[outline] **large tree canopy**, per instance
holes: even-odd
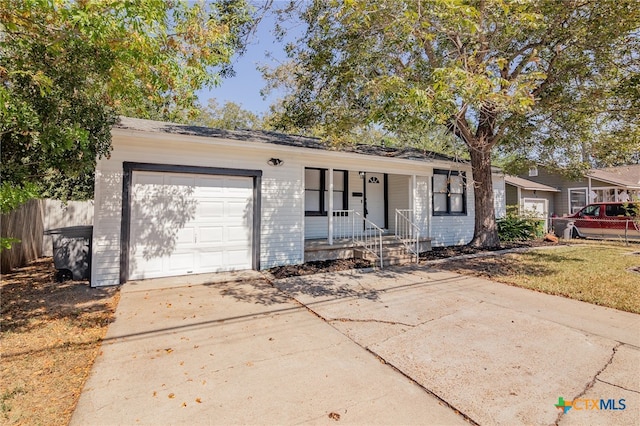
[[[119,114],[148,118],[182,121],[196,111],[196,90],[216,84],[222,75],[229,72],[231,56],[243,47],[243,37],[251,21],[250,10],[245,0],[222,0],[202,2],[152,0],[126,2],[119,0],[91,1],[56,0],[0,0],[0,128],[2,189],[0,196],[4,201],[25,199],[15,194],[43,193],[61,198],[91,196],[93,168],[97,157],[109,155],[110,146],[110,128]]]
[[[242,105],[227,100],[221,107],[215,98],[208,99],[208,106],[203,108],[200,115],[193,121],[193,124],[215,128],[232,130],[241,129],[265,129],[264,119],[256,114],[243,108]]]
[[[597,143],[596,134],[615,139],[616,134],[625,134],[632,138],[618,145],[622,151],[637,143],[637,120],[638,46],[640,11],[636,0],[535,0],[527,1],[493,0],[348,0],[318,0],[307,3],[301,17],[309,27],[297,44],[288,47],[293,63],[286,66],[293,75],[290,96],[285,100],[280,125],[298,127],[321,125],[332,138],[339,138],[360,127],[372,124],[396,133],[421,131],[440,124],[464,142],[470,154],[475,194],[475,233],[472,244],[488,246],[499,245],[494,217],[491,175],[492,150],[501,146],[541,157],[560,154],[574,156],[577,141]],[[629,90],[636,90],[635,105],[632,96],[627,96]]]

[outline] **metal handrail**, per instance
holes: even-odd
[[[383,239],[382,241],[383,230],[368,219],[362,216],[360,213],[353,210],[333,210],[333,239],[349,239],[356,245],[361,247],[378,258],[380,262],[380,268],[383,268]]]
[[[395,209],[395,237],[402,242],[406,250],[410,253],[415,255],[416,264],[419,260],[420,229],[413,221],[414,210],[409,209]]]
[[[364,217],[358,212],[354,211],[354,220],[357,225],[358,221],[355,218],[357,216],[363,225],[362,227],[355,227],[354,230],[353,239],[354,243],[364,248],[375,256],[379,258],[380,262],[380,268],[383,269],[383,239],[382,241],[383,230],[370,220]]]

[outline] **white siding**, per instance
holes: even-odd
[[[312,239],[327,238],[328,230],[328,220],[326,216],[306,216],[305,219],[305,239]]]
[[[389,229],[391,232],[395,232],[395,209],[410,209],[410,188],[411,176],[392,174],[388,176],[388,192],[389,210],[388,214],[389,220]]]
[[[96,179],[92,273],[92,286],[119,284],[120,271],[120,236],[121,230],[123,161],[132,162],[239,169],[259,170],[263,172],[261,190],[260,266],[264,269],[280,265],[302,263],[304,258],[304,238],[327,237],[327,217],[304,218],[304,168],[309,167],[349,170],[349,208],[362,213],[363,199],[352,194],[364,191],[358,171],[386,173],[390,176],[390,223],[395,208],[415,207],[418,223],[424,234],[432,237],[434,245],[466,244],[473,237],[473,186],[467,185],[467,212],[465,216],[431,217],[431,183],[432,167],[453,168],[453,163],[433,161],[433,163],[282,146],[221,139],[113,129],[113,149],[110,159],[99,159],[96,170]],[[278,167],[266,165],[269,158],[281,158],[285,164]],[[417,176],[413,189],[411,176]],[[413,191],[414,201],[410,200],[409,191]]]
[[[266,269],[279,265],[294,264],[302,263],[304,258],[303,233],[304,202],[303,169],[299,164],[293,164],[289,166],[287,161],[284,166],[263,168],[262,189],[261,246],[260,252],[261,268]]]
[[[504,175],[500,174],[492,174],[492,180],[494,196],[494,204],[495,214],[496,218],[504,218],[506,215],[506,193]]]
[[[120,263],[120,239],[122,204],[122,163],[102,159],[98,161],[95,180],[96,184],[94,197],[94,220],[92,254],[92,261],[91,286],[115,285],[119,283]]]
[[[202,138],[196,138],[192,141],[184,140],[178,143],[155,135],[126,136],[114,131],[111,158],[98,160],[96,178],[93,255],[92,260],[92,285],[98,286],[119,284],[120,264],[120,236],[121,228],[123,161],[164,164],[262,170],[261,227],[261,241],[260,254],[261,268],[269,268],[276,265],[301,263],[303,259],[303,204],[302,167],[293,159],[278,167],[267,166],[266,162],[270,157],[281,157],[279,151],[271,152],[267,149],[256,150],[254,144],[247,144],[247,148],[202,143]]]
[[[474,231],[474,199],[473,186],[471,176],[471,172],[467,170],[467,181],[466,192],[467,196],[466,203],[467,211],[466,215],[454,216],[432,216],[430,234],[433,246],[447,246],[468,244],[473,237]]]

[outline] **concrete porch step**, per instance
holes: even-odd
[[[350,239],[335,239],[333,245],[329,245],[327,239],[305,240],[305,262],[314,261],[335,259],[364,258],[366,251],[354,245]],[[384,256],[384,264],[386,265],[411,262],[414,256],[408,254],[402,242],[393,235],[384,235],[382,240]],[[421,237],[419,243],[419,252],[431,250],[431,238],[427,237]],[[365,258],[374,261],[378,258],[371,255]]]
[[[411,263],[415,261],[415,255],[408,254],[403,246],[389,248],[384,246],[383,250],[383,265],[385,266],[405,264]],[[354,257],[371,261],[372,262],[379,262],[379,258],[375,255],[367,250],[355,248],[354,251]]]

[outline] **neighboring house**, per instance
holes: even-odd
[[[569,179],[556,172],[551,171],[543,166],[532,167],[527,174],[520,175],[520,177],[543,184],[559,190],[553,197],[553,206],[550,210],[551,215],[562,216],[575,213],[587,204],[596,201],[623,201],[640,198],[640,165],[633,165],[598,169],[592,169],[581,178],[576,180]]]
[[[472,239],[474,231],[474,196],[470,165],[438,154],[411,149],[395,149],[363,145],[337,150],[326,146],[317,139],[258,131],[229,131],[137,119],[123,118],[112,130],[113,149],[109,158],[100,159],[96,166],[95,207],[92,252],[92,286],[117,285],[128,280],[244,269],[267,269],[275,266],[304,263],[306,240],[325,239],[328,244],[345,235],[349,227],[375,229],[396,233],[396,211],[400,212],[410,219],[397,226],[417,230],[436,246],[466,244]],[[504,188],[501,175],[496,174],[497,189]]]
[[[518,214],[526,216],[532,216],[545,220],[545,229],[549,228],[549,218],[555,210],[554,202],[556,195],[561,192],[560,190],[549,186],[516,176],[505,175],[504,180],[505,184],[506,200],[505,204],[508,206],[514,205],[518,207]]]

